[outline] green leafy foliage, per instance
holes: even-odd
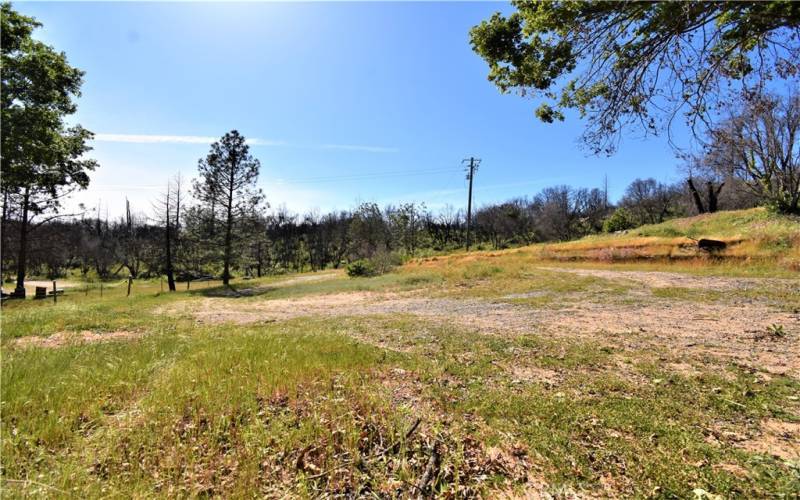
[[[513,3],[517,10],[508,16],[497,13],[473,28],[470,32],[473,49],[489,64],[489,79],[504,93],[513,91],[542,100],[535,114],[546,123],[564,119],[566,110],[575,110],[589,121],[583,140],[596,152],[613,152],[623,127],[634,127],[646,133],[656,133],[670,126],[675,113],[683,112],[692,127],[703,126],[716,111],[730,105],[730,96],[742,88],[757,89],[771,79],[795,79],[800,10],[795,3],[787,1],[751,2],[614,2],[528,1],[518,0]]]
[[[17,280],[16,293],[25,296],[24,282],[27,256],[27,233],[34,217],[47,213],[51,216],[59,211],[62,201],[69,192],[87,187],[89,183],[88,172],[96,168],[96,161],[83,157],[91,148],[86,144],[94,135],[79,125],[68,126],[66,118],[77,110],[75,100],[80,94],[83,72],[69,65],[64,54],[45,44],[32,38],[32,31],[41,26],[38,22],[13,10],[10,3],[3,3],[0,12],[2,43],[0,70],[2,77],[0,95],[2,130],[1,134],[3,217],[16,214],[21,226],[17,260]]]
[[[635,227],[635,223],[633,220],[632,214],[624,207],[620,207],[614,211],[614,213],[603,222],[603,232],[610,233],[631,229]]]
[[[350,263],[346,267],[346,271],[349,277],[367,277],[377,275],[375,266],[370,259],[359,259]]]
[[[358,259],[348,264],[346,268],[347,274],[352,277],[366,277],[379,275],[387,273],[403,263],[400,255],[396,252],[390,252],[383,251],[375,253],[371,258]]]
[[[225,285],[229,284],[234,257],[233,249],[238,230],[253,219],[259,205],[263,199],[263,192],[255,187],[261,163],[251,155],[245,139],[238,131],[232,130],[224,135],[220,140],[212,144],[208,155],[198,162],[199,179],[195,184],[195,194],[207,210],[213,225],[218,217],[224,247],[222,276]]]

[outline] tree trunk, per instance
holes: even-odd
[[[165,216],[166,225],[165,230],[165,251],[166,261],[165,270],[168,282],[168,288],[171,293],[176,291],[172,261],[171,236],[171,229],[169,203],[169,185],[166,199]]]
[[[699,194],[695,186],[691,177],[687,178],[687,183],[691,192],[695,205],[699,214],[705,213],[706,211],[705,207]]]
[[[262,270],[264,257],[263,252],[263,247],[260,241],[257,244],[257,277],[262,277]]]
[[[167,222],[166,233],[166,271],[168,286],[169,291],[174,292],[176,291],[176,287],[172,262],[171,247],[171,233],[170,224],[171,223]]]
[[[212,238],[216,236],[216,227],[215,222],[216,212],[215,201],[216,200],[212,199],[211,208],[210,221],[210,235]]]
[[[708,209],[709,213],[715,213],[718,209],[718,197],[721,190],[725,183],[723,181],[715,190],[711,181],[707,182],[708,198]]]
[[[226,223],[225,246],[223,280],[223,285],[228,287],[230,279],[230,264],[232,245],[233,206],[234,177],[235,173],[235,169],[232,166],[230,177],[228,193],[227,218]]]
[[[26,294],[24,284],[26,268],[28,225],[29,190],[26,186],[23,197],[22,218],[20,222],[20,235],[19,250],[17,262],[17,278],[15,291],[15,295],[24,298]]]
[[[125,263],[125,267],[127,267],[129,271],[129,275],[134,279],[138,278],[138,264],[134,262],[133,264],[129,261]]]

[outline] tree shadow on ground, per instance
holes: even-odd
[[[278,286],[248,284],[243,283],[235,285],[218,285],[210,286],[189,291],[190,294],[206,297],[223,298],[238,298],[259,296],[268,294],[278,290]]]

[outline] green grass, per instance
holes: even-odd
[[[489,482],[479,482],[467,459],[471,451],[464,442],[485,453],[490,446],[516,446],[551,488],[598,493],[601,479],[612,477],[617,495],[684,497],[696,486],[723,495],[755,497],[796,492],[800,484],[799,471],[779,461],[751,455],[732,446],[718,447],[704,441],[704,431],[723,421],[741,427],[765,417],[798,419],[784,404],[800,390],[800,382],[785,376],[757,383],[751,374],[733,366],[724,369],[731,377],[698,365],[700,375],[692,377],[672,372],[642,353],[624,352],[590,341],[558,341],[533,334],[510,338],[493,337],[460,328],[425,323],[411,316],[394,316],[299,321],[255,327],[218,326],[200,329],[186,322],[130,342],[115,342],[51,349],[15,349],[5,352],[3,367],[3,463],[8,495],[80,491],[84,495],[161,496],[218,494],[228,496],[289,491],[305,497],[323,491],[409,492],[424,471],[428,442],[441,442],[447,474],[435,486],[441,494],[461,488],[478,492],[494,486],[521,488],[506,468]],[[429,412],[394,404],[384,381],[398,368],[415,375],[410,387]],[[521,381],[508,367],[547,370],[560,375],[555,385],[532,378]],[[405,353],[373,347],[368,340],[388,334]],[[730,463],[749,471],[746,481],[716,467]],[[416,417],[424,419],[417,434],[404,438]],[[629,369],[619,373],[614,361],[620,356]],[[493,462],[483,457],[479,466],[491,470]],[[400,442],[388,455],[382,449]]]
[[[534,245],[520,250],[543,260],[596,262],[603,263],[667,266],[688,270],[695,268],[706,272],[739,275],[794,276],[800,268],[800,218],[773,213],[763,208],[755,208],[750,210],[728,211],[670,220],[660,224],[646,225],[622,234],[608,234],[592,235],[576,241]],[[725,250],[710,255],[696,249],[696,241],[701,238],[720,239],[729,245]]]
[[[775,213],[763,208],[756,208],[748,210],[725,211],[693,217],[676,219],[655,225],[645,225],[630,232],[634,235],[645,236],[660,236],[664,237],[687,236],[695,238],[715,238],[744,237],[769,241],[787,240],[797,237],[800,225],[800,221],[795,217],[786,216]]]
[[[130,298],[121,286],[89,291],[71,290],[57,301],[16,301],[2,309],[1,482],[4,497],[160,497],[343,496],[416,497],[421,483],[427,496],[495,496],[501,491],[523,495],[532,482],[552,494],[648,498],[691,498],[696,487],[725,498],[792,498],[800,492],[800,462],[772,456],[741,445],[758,437],[762,420],[800,423],[800,380],[793,376],[772,374],[713,355],[689,356],[671,347],[627,342],[629,334],[550,336],[533,326],[506,335],[455,322],[427,320],[408,314],[314,317],[247,325],[197,323],[190,315],[170,312],[183,302],[223,301],[238,305],[327,294],[359,292],[512,303],[535,310],[579,306],[583,300],[611,308],[621,304],[667,304],[679,308],[709,302],[745,307],[752,302],[785,311],[800,307],[796,281],[759,282],[745,289],[722,290],[675,287],[645,289],[631,280],[580,276],[548,269],[537,247],[497,253],[486,252],[416,260],[383,277],[349,279],[340,274],[312,281],[286,276],[234,282],[235,294],[214,283],[162,294],[158,281],[136,281]],[[713,262],[558,263],[574,267],[619,270],[688,272],[696,276],[791,276],[780,263],[749,271],[748,265]],[[84,330],[102,333],[124,330],[140,333],[133,339],[47,348],[18,346],[16,338]],[[764,211],[730,216],[725,225],[763,226],[779,238],[783,222]],[[715,220],[672,225],[682,231],[713,232]],[[786,337],[769,340],[777,351],[797,340],[788,323]],[[422,483],[434,455],[441,457],[429,482]]]

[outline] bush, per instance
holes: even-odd
[[[374,264],[368,259],[359,259],[350,263],[346,267],[346,271],[349,277],[365,277],[377,275]]]
[[[632,219],[632,214],[622,206],[614,211],[614,213],[603,222],[603,232],[610,233],[631,229],[636,226]]]
[[[396,266],[402,265],[403,261],[402,257],[397,252],[378,252],[368,259],[359,259],[349,263],[346,267],[347,274],[351,277],[363,277],[374,276],[390,272]]]
[[[398,252],[377,252],[370,260],[374,267],[376,274],[383,274],[392,271],[394,268],[403,264],[403,258]]]

